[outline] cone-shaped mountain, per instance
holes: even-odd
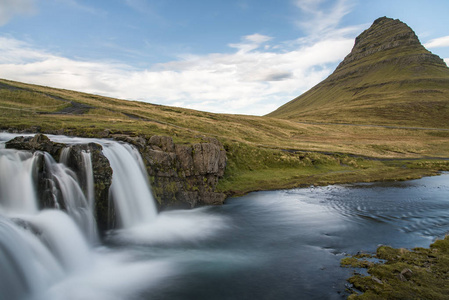
[[[329,77],[305,93],[287,103],[267,116],[298,121],[342,123],[394,125],[436,127],[449,127],[449,69],[443,60],[425,49],[412,29],[403,22],[385,17],[376,20],[371,27],[359,35],[352,50]]]

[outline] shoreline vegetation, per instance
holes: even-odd
[[[117,99],[71,91],[27,84],[0,79],[0,131],[58,134],[72,136],[107,138],[115,134],[149,137],[155,135],[166,135],[172,137],[175,142],[188,144],[199,142],[206,136],[217,138],[223,145],[227,153],[227,164],[224,176],[219,182],[216,190],[231,196],[238,196],[254,191],[361,182],[408,180],[439,174],[443,171],[449,171],[449,128],[409,128],[400,123],[384,127],[361,124],[323,124],[318,121],[309,124],[266,117],[218,114]],[[384,264],[369,265],[368,273],[375,274],[369,277],[353,276],[349,280],[355,288],[367,293],[349,296],[364,299],[383,299],[388,298],[401,299],[418,298],[428,292],[436,299],[443,299],[436,287],[427,287],[427,281],[439,285],[443,279],[442,270],[449,265],[447,250],[449,242],[447,238],[442,242],[437,242],[437,247],[433,246],[429,249],[411,250],[384,248],[389,253],[398,253],[393,256],[384,258],[378,251],[377,257],[387,260]],[[413,280],[402,281],[389,278],[401,273],[405,269],[411,269]],[[419,288],[415,295],[406,294],[413,283]],[[381,274],[379,270],[387,270]]]
[[[442,239],[440,239],[431,244],[429,248],[397,249],[387,246],[381,246],[377,249],[376,254],[360,254],[348,257],[341,260],[341,267],[355,268],[354,275],[347,280],[352,286],[349,291],[352,294],[347,298],[351,300],[360,299],[447,299],[449,294],[449,286],[447,283],[449,279],[449,235]],[[366,269],[369,275],[365,276],[356,271],[362,269]]]

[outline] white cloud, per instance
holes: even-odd
[[[273,38],[271,37],[259,34],[254,34],[245,36],[242,38],[242,42],[237,44],[230,44],[227,46],[238,49],[240,53],[244,53],[249,52],[258,48],[263,44],[271,40]]]
[[[0,77],[8,79],[81,91],[114,97],[189,108],[214,112],[252,114],[259,115],[266,114],[310,88],[325,78],[350,50],[354,42],[352,35],[357,28],[352,27],[336,29],[338,24],[349,8],[348,0],[337,0],[331,10],[322,10],[321,5],[325,3],[320,0],[296,0],[297,6],[312,17],[305,26],[309,28],[326,29],[320,34],[272,45],[273,38],[259,33],[243,36],[239,43],[232,43],[227,46],[236,49],[231,53],[215,53],[203,55],[186,54],[174,61],[155,65],[151,68],[142,70],[131,66],[108,62],[98,62],[69,59],[36,48],[32,45],[12,38],[0,37]],[[123,0],[136,9],[140,8],[141,0]],[[78,3],[74,0],[58,0],[70,3]]]
[[[444,60],[447,66],[449,66],[449,58],[445,58]]]
[[[322,34],[337,28],[343,17],[351,11],[354,4],[352,0],[332,0],[333,5],[329,5],[328,1],[318,0],[296,0],[295,5],[301,10],[302,14],[299,21],[297,21],[297,25],[301,28],[312,34]]]
[[[424,44],[425,47],[430,49],[431,48],[448,47],[449,47],[449,36],[446,36],[434,39],[433,39],[428,42]]]
[[[273,38],[268,36],[267,36],[256,33],[257,34],[249,35],[248,35],[243,38],[248,41],[253,42],[257,44],[261,44],[267,42]]]
[[[349,0],[337,0],[331,9],[323,9],[324,0],[296,0],[296,4],[302,11],[310,16],[303,25],[313,33],[308,37],[274,44],[273,37],[256,33],[242,37],[240,42],[228,44],[234,51],[230,53],[215,53],[203,55],[186,54],[173,61],[155,65],[147,69],[139,69],[132,66],[104,61],[86,61],[66,58],[10,37],[0,37],[0,77],[8,79],[80,91],[113,97],[222,113],[235,113],[259,115],[268,113],[307,90],[330,74],[335,66],[348,54],[354,42],[353,37],[360,27],[336,28],[341,19],[350,9]],[[121,0],[131,7],[144,13],[152,13],[151,9],[142,0]],[[76,6],[78,2],[74,0],[57,0]],[[324,30],[318,35],[315,30]]]
[[[35,0],[0,0],[0,26],[4,25],[12,19],[16,15],[27,14],[31,14],[35,12]]]
[[[340,35],[314,43],[293,41],[291,45],[275,45],[276,51],[252,46],[245,49],[245,42],[249,45],[258,45],[269,42],[272,38],[256,34],[243,37],[241,46],[233,53],[219,53],[204,55],[186,55],[178,60],[156,65],[149,69],[141,70],[125,65],[115,63],[84,61],[69,59],[40,50],[27,43],[10,38],[0,37],[0,77],[8,79],[87,92],[125,99],[136,100],[160,104],[184,107],[214,112],[262,115],[271,111],[305,91],[329,75],[333,68],[350,50],[353,44],[353,39]]]

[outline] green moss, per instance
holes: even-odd
[[[386,246],[378,247],[375,257],[384,260],[384,262],[364,266],[353,262],[358,258],[346,258],[342,261],[342,265],[367,268],[370,276],[354,276],[348,279],[355,289],[364,293],[351,295],[350,299],[448,299],[449,291],[449,285],[447,284],[449,279],[449,239],[447,236],[445,239],[437,241],[431,245],[429,249],[423,248],[417,248],[412,250],[398,249]]]
[[[373,265],[373,263],[367,260],[362,260],[358,258],[354,257],[344,257],[340,262],[341,266],[344,267],[361,268],[365,268],[369,267]]]

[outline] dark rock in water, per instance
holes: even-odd
[[[222,144],[216,138],[203,138],[204,142],[193,144],[175,144],[172,138],[167,136],[152,136],[149,138],[139,136],[133,137],[121,134],[111,136],[116,140],[128,143],[135,146],[141,154],[143,161],[146,166],[152,187],[154,195],[158,202],[160,208],[174,207],[179,208],[192,208],[201,205],[222,204],[226,198],[225,194],[216,192],[216,188],[218,181],[224,174],[226,163],[226,152]]]
[[[90,143],[86,144],[79,144],[71,145],[66,160],[66,165],[76,173],[84,192],[86,192],[87,186],[84,163],[82,156],[82,152],[87,152],[91,154],[92,167],[94,184],[95,198],[95,212],[98,226],[101,231],[114,228],[116,227],[115,220],[115,210],[113,201],[109,201],[109,188],[112,182],[112,176],[113,172],[108,159],[103,154],[101,145],[94,143]]]
[[[57,143],[50,140],[46,135],[42,134],[37,134],[33,137],[23,136],[19,136],[5,143],[5,147],[7,148],[21,150],[29,150],[33,152],[38,151],[42,151],[47,152],[51,155],[58,161],[62,149],[66,147],[66,145],[61,143]]]
[[[32,233],[37,236],[38,236],[42,235],[42,232],[31,223],[25,220],[18,218],[12,218],[11,221],[12,221],[18,226]]]

